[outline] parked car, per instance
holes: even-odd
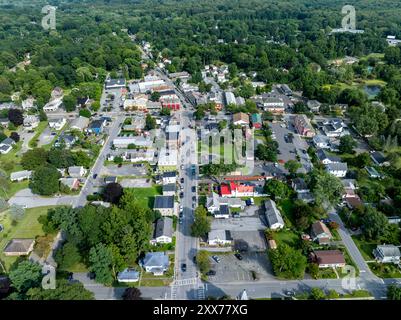
[[[94,280],[96,278],[96,274],[94,272],[90,272],[88,275],[89,277],[89,279]]]
[[[180,192],[180,196],[179,194],[180,198],[181,198],[185,197],[184,196],[183,192]]]
[[[216,263],[218,263],[222,260],[216,255],[213,255],[212,258]]]
[[[243,260],[243,258],[241,254],[239,253],[235,253],[234,256],[239,260]]]
[[[181,178],[180,182],[183,183],[184,183],[184,178]]]
[[[179,224],[182,224],[183,220],[180,216],[179,220]]]
[[[196,192],[196,186],[192,186],[191,190],[193,191],[191,192]]]
[[[216,275],[216,271],[212,270],[210,270],[204,274],[208,275],[206,276],[212,276]]]
[[[193,256],[193,263],[196,264],[197,264],[197,261],[196,256]]]
[[[187,266],[184,262],[181,267],[181,268],[184,273],[187,269]]]
[[[93,179],[96,179],[98,175],[99,174],[94,174],[93,177]]]
[[[193,196],[192,199],[194,201],[196,201],[196,196]]]

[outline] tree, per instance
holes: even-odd
[[[23,113],[21,110],[17,109],[9,109],[8,116],[8,118],[12,124],[13,123],[15,126],[19,126],[23,124]]]
[[[345,154],[352,154],[354,153],[354,149],[357,145],[356,141],[353,139],[351,135],[345,135],[340,138],[340,142],[339,149],[340,153]]]
[[[160,115],[163,116],[170,116],[171,114],[171,109],[164,107],[163,107],[160,112]]]
[[[191,227],[191,232],[192,236],[197,237],[201,237],[205,235],[210,231],[211,227],[211,218],[207,216],[207,210],[202,206],[200,206],[195,209],[194,220],[194,221]]]
[[[57,168],[67,168],[71,166],[75,165],[74,157],[71,151],[66,149],[57,148],[53,148],[49,151],[48,156],[48,161],[49,163]]]
[[[256,148],[255,155],[259,160],[265,161],[276,162],[277,160],[277,154],[276,150],[274,150],[268,147],[267,145],[263,144],[258,144]]]
[[[81,261],[81,256],[77,247],[77,246],[72,243],[67,242],[63,246],[63,247],[58,250],[55,256],[55,259],[58,265],[61,270],[68,270],[72,267],[74,266]]]
[[[289,194],[290,190],[286,183],[280,181],[275,179],[269,179],[265,184],[264,189],[265,193],[270,195],[274,200],[286,198]]]
[[[73,153],[72,154],[72,155],[75,167],[76,166],[82,166],[87,168],[90,167],[92,160],[89,155],[85,152],[81,150]]]
[[[299,168],[300,169],[301,167],[301,165],[298,161],[294,160],[289,160],[285,163],[284,167],[288,170],[291,175],[295,175]]]
[[[16,143],[20,141],[20,137],[18,133],[16,132],[11,132],[10,137],[10,138],[16,142]]]
[[[387,299],[390,300],[401,300],[401,287],[393,284],[391,285],[389,285],[387,289]]]
[[[47,290],[40,288],[32,288],[28,290],[26,295],[29,300],[94,300],[94,294],[86,289],[81,282],[73,282],[71,283],[64,279],[62,279],[57,281],[57,287],[53,290]]]
[[[126,288],[122,296],[123,300],[142,300],[141,293],[141,291],[137,288]]]
[[[48,153],[45,149],[41,148],[34,148],[36,149],[29,150],[23,154],[21,160],[21,164],[25,170],[34,170],[38,167],[43,165],[47,163]]]
[[[315,198],[315,202],[319,205],[327,202],[333,205],[337,204],[340,200],[344,190],[344,188],[340,179],[329,173],[324,171],[321,172],[315,171],[311,173],[311,189],[313,194]]]
[[[155,91],[151,94],[150,99],[151,101],[155,102],[159,101],[159,100],[161,96],[159,92],[157,91]]]
[[[88,118],[92,117],[91,116],[91,114],[90,110],[89,110],[85,108],[81,109],[79,112],[79,116],[82,116]]]
[[[279,278],[284,279],[298,279],[303,278],[307,262],[306,257],[303,256],[301,252],[291,247],[283,243],[279,244],[277,248],[269,251],[269,255],[275,275]]]
[[[90,271],[95,273],[96,277],[96,281],[102,283],[106,285],[111,285],[113,281],[113,278],[111,270],[113,261],[113,256],[111,250],[101,243],[91,248],[89,253]]]
[[[118,164],[122,164],[123,162],[123,158],[121,156],[118,156],[114,157],[114,163]]]
[[[328,299],[338,299],[340,296],[335,290],[331,289],[328,291],[327,298]]]
[[[315,287],[311,289],[311,292],[310,296],[312,300],[323,300],[327,297],[326,296],[324,292],[321,288]]]
[[[362,218],[363,230],[364,236],[368,239],[374,240],[378,240],[385,234],[387,229],[389,225],[388,221],[385,215],[376,209],[372,207],[366,207]]]
[[[57,193],[59,190],[59,179],[61,176],[60,172],[54,167],[50,166],[43,166],[45,167],[40,167],[35,170],[32,176],[32,179],[29,186],[34,194],[44,195],[48,196]]]
[[[117,204],[123,194],[123,189],[121,185],[117,183],[110,183],[106,185],[103,191],[103,197],[104,201],[109,202],[115,204]]]
[[[42,110],[40,110],[39,113],[39,120],[42,121],[47,121],[48,119],[46,113]]]
[[[310,263],[308,266],[308,271],[312,278],[317,279],[318,279],[319,272],[319,268],[318,264],[314,263]]]
[[[156,120],[149,114],[146,115],[145,124],[145,130],[151,130],[156,128]]]
[[[30,288],[38,286],[40,284],[42,277],[42,272],[41,274],[42,269],[40,265],[29,261],[24,261],[19,263],[17,267],[9,273],[9,277],[11,281],[13,287],[19,292],[24,293]]]
[[[66,111],[69,112],[75,111],[77,103],[77,99],[75,96],[71,95],[65,95],[63,98],[63,103]]]
[[[196,262],[199,268],[200,272],[204,274],[208,272],[210,269],[210,263],[209,254],[207,251],[203,250],[199,250],[196,256]]]

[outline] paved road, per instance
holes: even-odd
[[[30,208],[46,206],[61,205],[72,205],[78,198],[78,196],[72,196],[50,197],[43,197],[33,194],[30,189],[22,189],[15,194],[12,198],[10,198],[8,202],[10,205],[15,204],[23,206],[26,206],[26,208]]]

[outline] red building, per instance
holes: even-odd
[[[220,188],[221,196],[224,197],[239,197],[250,196],[254,196],[254,186],[250,185],[241,184],[237,184],[232,181],[227,184],[221,184]]]
[[[166,108],[170,109],[174,111],[179,110],[181,107],[181,102],[179,98],[177,97],[172,97],[164,96],[166,97],[161,97],[159,101],[161,102],[162,108]]]

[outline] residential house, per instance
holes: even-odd
[[[24,256],[29,255],[30,252],[32,252],[35,244],[35,239],[30,239],[14,238],[9,241],[3,251],[3,252],[5,256]]]
[[[400,264],[401,255],[400,250],[397,246],[393,245],[379,245],[373,250],[373,254],[376,260],[381,263],[389,263]]]
[[[96,135],[101,134],[103,131],[104,125],[105,127],[106,121],[104,120],[100,120],[101,119],[97,120],[93,120],[89,125],[87,129],[87,132],[92,133]]]
[[[85,108],[90,102],[90,101],[89,97],[80,97],[78,98],[77,99],[77,108]]]
[[[228,230],[216,229],[218,230],[211,230],[208,234],[208,244],[211,246],[224,246],[231,245],[233,241],[231,234],[232,233]]]
[[[231,92],[228,91],[224,93],[225,97],[226,106],[227,105],[234,104],[234,105],[236,104],[236,100],[235,95]]]
[[[284,226],[284,221],[280,212],[276,205],[276,204],[273,200],[269,199],[264,202],[265,214],[266,220],[267,218],[267,223],[269,227],[271,230],[275,230],[282,229]]]
[[[116,176],[108,176],[104,178],[104,182],[106,185],[110,183],[117,183],[117,179],[118,180]]]
[[[312,139],[313,144],[316,148],[325,149],[330,149],[330,138],[326,136],[322,135],[315,135]]]
[[[333,175],[337,177],[342,178],[346,176],[348,170],[347,163],[343,163],[341,162],[339,163],[330,163],[326,165],[326,171]]]
[[[317,149],[316,152],[317,157],[321,163],[325,165],[333,163],[339,163],[343,160],[341,158],[336,156],[330,155],[324,150],[322,149]]]
[[[150,243],[154,245],[159,244],[163,244],[172,243],[173,233],[173,221],[171,218],[165,217],[164,218],[160,218],[154,223],[153,230],[153,236],[151,240],[150,239]]]
[[[278,86],[281,91],[284,95],[291,96],[293,95],[293,92],[292,91],[287,84],[282,84]]]
[[[305,193],[310,191],[304,179],[300,178],[294,178],[292,182],[292,188],[298,193]]]
[[[0,153],[2,154],[6,154],[11,151],[13,145],[15,145],[15,141],[14,140],[10,138],[5,138],[0,144]]]
[[[315,132],[307,116],[302,114],[303,115],[298,115],[294,117],[294,126],[299,134],[302,136],[309,137],[313,137],[315,134]]]
[[[61,184],[68,188],[70,189],[68,190],[78,190],[80,186],[80,181],[76,178],[59,178],[60,184]]]
[[[321,103],[319,101],[315,100],[310,100],[307,102],[307,106],[311,112],[318,113],[320,109],[321,105]]]
[[[88,127],[89,123],[89,118],[80,116],[76,118],[71,122],[70,129],[75,129],[81,131],[82,131]]]
[[[175,184],[177,181],[177,175],[176,171],[166,171],[168,172],[163,172],[163,184]]]
[[[233,115],[233,124],[236,125],[245,126],[249,126],[249,118],[248,114],[241,112]]]
[[[169,262],[169,258],[167,254],[163,252],[150,252],[145,254],[145,256],[140,262],[141,267],[145,269],[146,272],[151,273],[156,276],[160,276],[164,274],[168,269],[170,264]]]
[[[312,240],[319,243],[320,244],[329,244],[332,238],[332,235],[330,231],[326,225],[322,222],[320,221],[316,221],[318,222],[313,223],[311,227],[311,236]]]
[[[214,218],[219,219],[228,219],[230,216],[230,209],[228,205],[220,205],[219,210],[215,211],[213,215],[214,215]]]
[[[105,82],[105,89],[107,90],[112,89],[125,88],[126,86],[126,80],[123,78],[116,79],[108,78]]]
[[[383,176],[373,167],[365,167],[365,169],[367,172],[370,178],[379,178],[379,179]]]
[[[138,282],[140,277],[140,273],[134,269],[132,268],[127,268],[117,274],[117,281],[121,283],[121,282],[126,283],[131,283]]]
[[[27,110],[32,109],[36,106],[34,105],[35,99],[32,97],[27,98],[26,100],[22,101],[22,106],[23,110]]]
[[[23,125],[27,130],[31,130],[35,128],[39,125],[39,117],[34,115],[29,115],[25,116],[23,121]]]
[[[255,113],[251,115],[251,120],[253,128],[260,129],[262,126],[262,119],[260,114],[259,113]]]
[[[183,72],[179,72],[171,73],[168,75],[171,80],[174,81],[178,79],[180,79],[184,81],[189,80],[189,79],[191,76],[188,72],[184,71]]]
[[[221,196],[224,197],[242,197],[255,196],[256,192],[255,193],[255,188],[253,185],[245,184],[235,184],[237,183],[230,181],[232,182],[226,183],[221,184],[220,188]]]
[[[175,198],[174,196],[165,196],[157,195],[155,197],[153,209],[159,211],[162,216],[171,216],[176,215],[176,211]]]
[[[152,145],[152,141],[149,137],[139,136],[131,136],[129,137],[118,137],[113,140],[113,144],[115,148],[120,148],[125,149],[130,145],[134,145],[139,148],[150,148]]]
[[[226,205],[231,208],[240,208],[242,211],[245,207],[245,202],[239,198],[235,198],[221,197],[216,193],[212,192],[212,196],[208,197],[207,198],[206,203],[206,207],[209,212],[213,213],[217,211],[219,211],[221,205]]]
[[[58,110],[61,106],[63,103],[62,97],[58,98],[52,99],[43,107],[43,111],[46,113],[50,112],[54,112]]]
[[[51,128],[57,130],[61,130],[64,126],[66,123],[66,119],[64,118],[56,118],[54,119],[49,119],[48,121],[50,129]]]
[[[14,182],[16,181],[19,182],[24,180],[28,180],[30,179],[32,175],[32,171],[24,170],[25,171],[12,172],[10,175],[10,180]]]
[[[162,191],[163,196],[174,196],[176,193],[176,184],[174,183],[171,183],[167,184],[163,184]]]
[[[74,136],[69,134],[61,134],[56,140],[54,144],[54,146],[58,147],[63,146],[68,149],[72,147],[77,140],[78,139]]]
[[[345,126],[345,125],[341,119],[329,119],[331,120],[324,121],[320,123],[319,122],[319,127],[324,133],[327,137],[333,137],[331,138],[337,137],[335,138],[340,137],[349,133],[344,130]]]
[[[389,223],[392,224],[397,224],[397,225],[401,223],[401,217],[399,216],[389,216],[391,217],[387,217]]]
[[[134,98],[126,99],[125,99],[123,104],[124,110],[128,111],[131,110],[135,110],[144,111],[148,109],[148,104],[149,100],[147,95],[145,94],[136,94],[132,97]]]
[[[339,250],[316,250],[313,255],[314,257],[314,261],[318,264],[319,268],[341,268],[345,266],[346,264],[345,259],[343,253]]]
[[[83,166],[72,166],[68,168],[68,172],[70,177],[77,178],[81,178],[85,176],[87,172],[87,168],[86,170]]]
[[[260,109],[261,107],[264,111],[268,111],[274,114],[283,114],[285,110],[285,104],[282,98],[269,94],[261,94],[263,95],[256,96],[253,100]]]
[[[388,166],[389,164],[389,163],[386,159],[386,158],[382,152],[376,151],[374,151],[370,153],[370,156],[372,160],[376,165],[381,166]]]
[[[9,122],[10,122],[8,118],[0,118],[0,126],[3,126],[1,127],[7,128],[9,124]]]

